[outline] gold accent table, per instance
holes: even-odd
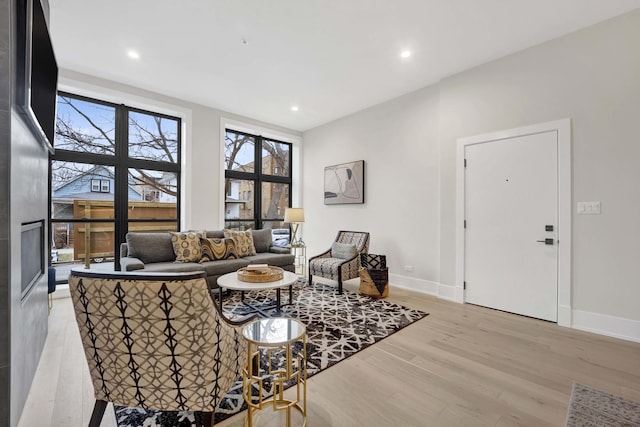
[[[253,427],[253,414],[262,409],[270,403],[275,411],[286,411],[286,426],[291,427],[291,407],[302,413],[303,421],[302,427],[307,425],[307,402],[306,385],[307,381],[306,360],[306,348],[307,336],[305,326],[297,320],[281,317],[261,319],[251,322],[242,329],[243,336],[249,343],[247,361],[242,371],[243,379],[243,397],[248,406],[244,425],[248,427]],[[261,375],[265,373],[272,376],[273,396],[263,401],[263,380]],[[276,351],[285,351],[285,366],[278,369],[272,367],[272,354]],[[296,399],[285,399],[284,394],[285,382],[295,379]],[[267,348],[267,366],[262,366],[260,359],[260,348]],[[292,345],[300,341],[302,345],[302,349],[294,359]],[[254,385],[258,385],[256,392],[257,403],[253,403]]]

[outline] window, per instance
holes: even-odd
[[[50,162],[51,184],[51,206],[52,256],[58,262],[99,262],[112,259],[119,270],[119,247],[128,231],[170,231],[179,229],[180,159],[181,119],[60,92],[57,99],[58,118],[56,123],[55,152]]]
[[[91,179],[91,192],[95,192],[110,193],[110,181],[108,180]]]
[[[292,186],[291,169],[291,144],[233,130],[225,129],[225,227],[234,229],[271,228],[283,228],[284,209],[290,206]]]

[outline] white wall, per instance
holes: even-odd
[[[370,253],[386,254],[391,273],[402,277],[395,277],[395,283],[430,292],[434,282],[439,282],[439,180],[437,126],[438,97],[437,88],[427,88],[304,133],[303,169],[305,221],[302,230],[309,257],[329,248],[338,230],[367,231],[371,233]],[[365,159],[365,204],[339,205],[323,205],[324,166]],[[404,266],[413,266],[413,272],[404,271]]]
[[[60,89],[68,92],[167,114],[173,115],[181,118],[183,127],[183,172],[182,229],[215,229],[223,226],[222,210],[223,206],[221,174],[222,159],[221,140],[221,119],[235,123],[242,123],[247,131],[256,129],[256,133],[263,132],[267,129],[275,135],[291,135],[293,140],[301,136],[299,132],[196,104],[158,94],[115,82],[67,70],[61,70]],[[294,146],[294,153],[300,152],[300,146]]]
[[[640,9],[625,15],[446,79],[440,85],[440,138],[441,194],[441,281],[453,285],[455,272],[454,219],[455,205],[455,148],[457,138],[568,117],[572,118],[573,192],[573,272],[572,305],[577,310],[636,320],[640,320],[640,289],[638,285],[636,263],[640,256],[637,241],[640,234],[640,194],[635,188],[640,181],[640,170],[636,162],[640,154],[638,119],[640,115]],[[602,201],[602,214],[598,216],[575,215],[575,201]]]
[[[640,149],[638,142],[640,110],[640,9],[608,21],[447,78],[433,86],[309,131],[305,132],[304,176],[305,238],[313,253],[328,246],[332,235],[341,227],[372,231],[372,252],[387,253],[393,273],[452,286],[455,280],[455,159],[457,138],[566,118],[572,118],[573,146],[573,266],[572,300],[574,326],[640,341],[640,292],[636,266],[640,253],[637,242],[640,231],[640,193],[636,188],[640,180],[640,169],[637,165]],[[367,203],[360,206],[323,206],[322,201],[322,170],[324,166],[361,158],[367,161]],[[579,216],[575,214],[575,201],[602,201],[602,214],[598,216]],[[401,271],[407,263],[415,266],[413,274]],[[418,283],[395,277],[402,285]]]

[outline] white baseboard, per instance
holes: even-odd
[[[436,296],[438,296],[438,284],[427,280],[414,278],[395,274],[389,274],[389,281],[391,286],[411,290],[420,293]]]
[[[595,333],[612,337],[636,342],[640,342],[640,321],[596,313],[578,310],[573,310],[568,306],[559,306],[557,325]],[[426,280],[403,276],[395,274],[389,274],[390,286],[411,290],[420,293],[431,295],[442,299],[460,303],[464,303],[464,289],[460,287],[438,283]]]
[[[452,285],[448,285],[440,283],[438,286],[438,296],[439,298],[455,302],[462,303],[463,301],[461,291],[462,293],[462,288],[458,288]]]
[[[390,286],[411,290],[420,293],[431,295],[439,298],[456,302],[462,302],[462,298],[458,299],[458,289],[454,286],[446,285],[431,281],[393,274],[389,274]]]
[[[558,305],[558,315],[557,324],[560,326],[571,327],[572,323],[572,310],[570,306]]]
[[[640,342],[640,321],[608,315],[580,310],[572,310],[572,318],[571,327],[576,329],[636,342]]]

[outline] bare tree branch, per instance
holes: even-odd
[[[105,118],[104,123],[98,123],[99,115],[91,116],[90,112],[84,111],[80,102],[72,98],[60,96],[58,101],[67,106],[81,117],[88,125],[73,123],[71,116],[59,114],[56,125],[57,142],[55,147],[75,151],[115,155],[116,146],[111,125],[115,126],[115,115]],[[144,159],[174,162],[177,152],[178,140],[176,134],[172,134],[170,125],[163,130],[164,118],[157,116],[149,116],[153,121],[153,125],[138,121],[130,115],[129,124],[130,137],[128,142],[128,146],[131,156]],[[170,196],[177,196],[177,190],[175,184],[162,182],[149,171],[136,168],[135,175],[130,172],[130,178],[138,185],[151,189],[155,189]],[[53,182],[64,184],[79,176],[88,172],[89,168],[84,169],[74,164],[66,162],[55,162],[53,173]]]

